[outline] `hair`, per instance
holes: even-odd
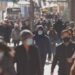
[[[21,31],[20,36],[22,41],[26,39],[31,36],[33,36],[33,33],[29,30],[26,29],[26,30]]]

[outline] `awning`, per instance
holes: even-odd
[[[30,5],[30,2],[28,1],[19,1],[18,4],[23,5]]]

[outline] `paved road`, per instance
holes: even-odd
[[[50,65],[46,65],[45,67],[45,71],[44,75],[52,75],[50,74],[51,68],[51,63]],[[54,75],[58,75],[58,67],[57,65],[54,71]]]

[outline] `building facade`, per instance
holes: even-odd
[[[71,0],[69,1],[70,7],[70,15],[72,16],[70,16],[72,21],[74,21],[75,23],[75,0]]]

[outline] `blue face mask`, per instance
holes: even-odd
[[[27,39],[26,42],[26,44],[30,46],[31,45],[33,45],[33,39]]]
[[[40,30],[39,32],[38,30],[38,35],[42,35],[43,33],[44,32]]]

